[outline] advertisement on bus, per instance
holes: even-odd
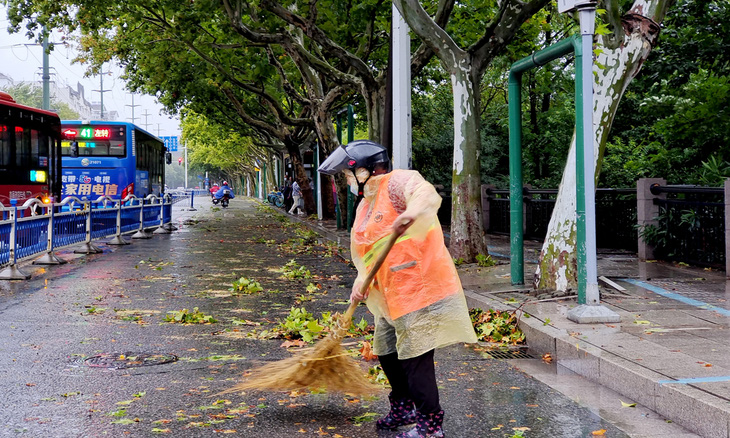
[[[101,196],[109,196],[113,198],[120,198],[128,180],[126,169],[122,168],[107,169],[91,168],[86,169],[62,169],[63,197],[72,196],[80,198],[85,197],[91,199],[95,199]]]

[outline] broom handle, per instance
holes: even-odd
[[[361,287],[361,291],[365,292],[370,285],[378,271],[384,262],[388,254],[398,238],[401,234],[392,233],[389,238],[382,251],[375,262],[372,268],[368,273]],[[360,303],[360,301],[352,301],[343,316],[343,320],[347,321],[351,320],[355,310]]]

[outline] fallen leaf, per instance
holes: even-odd
[[[366,361],[372,361],[376,359],[377,359],[377,355],[374,354],[372,348],[371,343],[367,341],[364,341],[363,344],[362,348],[359,350],[363,359]]]
[[[606,430],[605,429],[602,429],[594,431],[592,433],[593,436],[604,436],[606,432]]]
[[[520,431],[524,432],[532,430],[528,427],[514,427],[516,428],[511,428],[516,431]]]
[[[636,403],[628,403],[621,401],[622,407],[636,407]]]

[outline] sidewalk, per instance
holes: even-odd
[[[615,391],[625,397],[624,401],[643,405],[660,415],[706,438],[730,438],[730,322],[730,288],[723,272],[676,266],[665,263],[642,263],[632,254],[598,254],[598,275],[614,280],[619,289],[600,282],[602,304],[619,314],[622,322],[615,324],[576,324],[566,318],[567,311],[578,303],[575,297],[539,299],[529,294],[529,286],[511,286],[509,263],[481,269],[475,265],[458,267],[470,307],[522,310],[520,327],[526,334],[530,352],[538,358],[548,352],[556,363],[557,373],[568,370]],[[349,248],[349,237],[346,231],[337,229],[333,221],[317,221],[303,220],[329,239]],[[489,252],[504,262],[509,260],[509,241],[508,237],[490,236]],[[539,247],[537,242],[525,242],[525,278],[529,279],[534,275]]]

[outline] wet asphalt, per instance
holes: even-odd
[[[4,393],[0,400],[0,436],[58,437],[147,436],[203,437],[224,435],[273,438],[294,437],[393,437],[396,433],[375,431],[374,419],[387,412],[387,387],[376,397],[361,398],[344,394],[250,393],[217,395],[239,381],[247,369],[290,356],[281,339],[260,339],[261,332],[274,329],[296,305],[318,316],[324,311],[344,310],[355,270],[342,255],[348,252],[310,234],[306,227],[290,221],[284,214],[249,199],[235,199],[227,210],[213,209],[203,200],[192,220],[180,220],[193,214],[175,209],[173,216],[179,229],[171,235],[159,235],[121,247],[99,244],[103,254],[75,255],[69,249],[58,253],[68,264],[44,268],[27,266],[34,278],[23,282],[0,282],[0,379]],[[437,375],[446,416],[444,427],[447,437],[591,437],[596,430],[607,438],[627,436],[585,408],[512,366],[508,361],[495,360],[472,346],[457,345],[437,351]],[[211,324],[176,324],[162,321],[169,312],[195,308],[219,321]],[[234,295],[228,289],[240,277],[256,279],[265,290],[251,295]],[[292,260],[311,271],[313,279],[283,279],[281,268]],[[353,320],[373,320],[362,305]],[[146,357],[151,365],[135,367],[134,358]],[[363,372],[376,364],[362,361]],[[350,349],[358,339],[346,339]],[[111,369],[115,363],[131,366]]]

